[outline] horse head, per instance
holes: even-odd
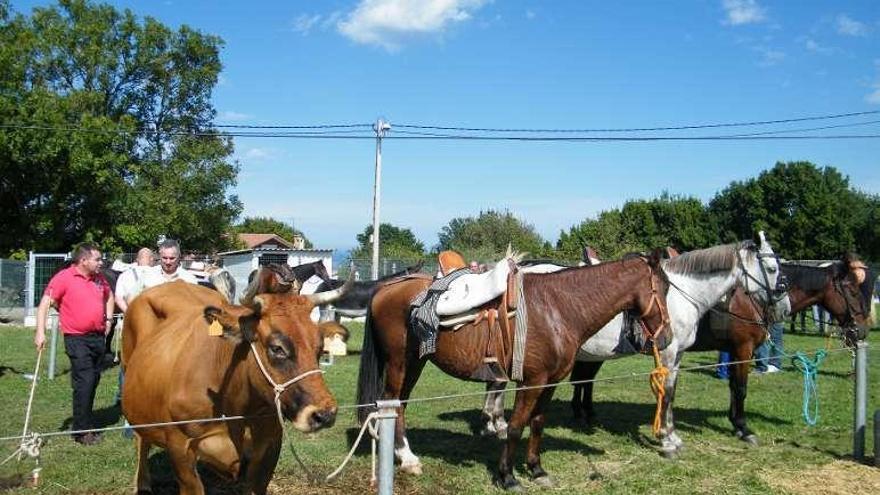
[[[841,257],[840,261],[833,265],[832,282],[826,290],[823,304],[836,318],[839,324],[844,327],[849,338],[859,340],[864,339],[873,321],[873,300],[874,278],[869,267],[854,254],[848,253]]]
[[[639,312],[638,316],[641,324],[647,333],[657,339],[666,339],[668,331],[671,331],[669,314],[666,302],[666,297],[669,286],[668,280],[661,266],[661,261],[663,257],[663,250],[657,249],[647,255],[637,255],[640,259],[646,263],[649,272],[646,283],[638,289],[635,298],[635,309]],[[658,347],[665,347],[664,343],[658,341]]]
[[[760,230],[758,244],[750,240],[742,241],[737,247],[736,251],[738,267],[740,271],[738,281],[749,295],[768,305],[774,303],[774,296],[780,292],[779,281],[779,265],[777,257],[762,231]]]

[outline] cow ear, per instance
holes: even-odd
[[[207,306],[204,310],[204,317],[207,322],[212,325],[219,325],[222,330],[222,336],[232,341],[237,344],[244,341],[251,342],[255,340],[256,336],[256,325],[259,320],[259,313],[247,307],[230,305],[222,308],[211,306]]]

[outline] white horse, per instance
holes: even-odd
[[[779,267],[775,254],[761,231],[759,246],[750,240],[693,251],[665,261],[661,264],[670,284],[667,300],[671,329],[671,339],[659,353],[662,362],[669,370],[664,386],[664,398],[661,408],[661,453],[667,456],[675,456],[684,444],[675,430],[672,409],[678,371],[683,351],[695,343],[699,319],[739,282],[748,294],[765,304],[770,304],[777,282]],[[641,335],[637,322],[621,313],[583,344],[577,355],[577,360],[600,361],[632,355],[639,351],[630,342],[630,335]],[[503,385],[486,387],[494,392],[487,394],[483,415],[486,420],[482,433],[494,433],[503,438],[506,434],[506,424],[503,413]]]

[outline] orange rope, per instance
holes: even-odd
[[[655,395],[657,399],[657,404],[653,426],[653,435],[659,436],[662,424],[662,406],[665,394],[665,382],[669,372],[668,368],[662,365],[655,340],[652,345],[655,362],[655,369],[651,371],[649,379],[652,391]]]

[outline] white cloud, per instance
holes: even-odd
[[[535,12],[531,10],[527,10],[525,15],[527,19],[533,19],[536,17],[536,13]]]
[[[250,148],[244,153],[243,157],[248,159],[259,160],[269,158],[271,154],[270,150],[262,148]]]
[[[312,28],[320,22],[322,17],[320,14],[310,15],[306,14],[302,14],[293,20],[292,30],[303,35],[308,35]]]
[[[361,0],[358,6],[343,20],[337,23],[337,28],[340,33],[358,43],[378,45],[390,51],[399,49],[405,37],[441,33],[454,24],[466,21],[472,18],[472,13],[484,5],[489,0]]]
[[[231,122],[251,120],[254,117],[251,115],[233,111],[223,111],[217,117],[219,121],[226,122]]]
[[[811,52],[820,54],[825,55],[829,55],[833,53],[833,49],[825,46],[810,38],[806,38],[803,42],[806,49]]]
[[[871,104],[880,105],[880,81],[873,83],[874,91],[866,95],[865,99],[867,103]]]
[[[837,16],[835,22],[835,26],[838,33],[850,36],[866,36],[868,33],[868,29],[867,25],[850,17],[844,13]]]
[[[782,51],[766,47],[755,47],[755,50],[761,54],[762,58],[759,64],[760,66],[767,67],[776,65],[781,62],[786,58],[786,54]]]
[[[742,25],[762,22],[766,20],[766,14],[765,9],[758,4],[756,0],[723,0],[722,5],[726,13],[726,18],[723,23],[731,25]]]

